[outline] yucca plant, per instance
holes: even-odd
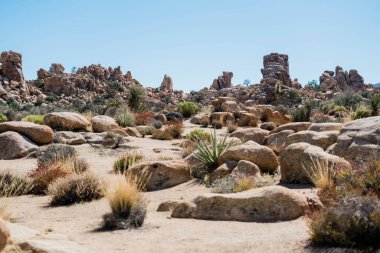
[[[116,160],[113,166],[113,169],[114,173],[124,175],[128,168],[141,161],[143,158],[141,155],[134,153],[130,154],[127,154]]]
[[[234,143],[230,141],[230,142],[227,141],[228,133],[222,138],[221,139],[217,138],[215,129],[214,128],[214,133],[211,135],[210,144],[207,142],[203,140],[198,138],[197,142],[198,142],[197,148],[198,152],[195,153],[196,157],[206,166],[209,173],[210,173],[216,169],[218,165],[218,159],[222,152],[230,147],[235,144]]]

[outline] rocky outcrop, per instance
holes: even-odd
[[[340,134],[337,139],[336,143],[329,147],[328,150],[331,154],[346,158],[347,160],[352,161],[358,163],[362,165],[368,165],[374,161],[380,160],[380,142],[379,138],[380,128],[380,116],[376,116],[357,120],[350,122],[342,127],[340,131]]]
[[[348,72],[343,70],[343,67],[337,66],[334,74],[334,71],[330,71],[326,70],[319,78],[320,84],[320,90],[325,91],[342,92],[348,90],[358,91],[362,91],[366,89],[366,85],[364,83],[364,79],[357,71],[353,69]]]
[[[44,116],[44,124],[47,125],[56,130],[77,131],[92,131],[92,126],[91,122],[89,122],[87,118],[77,113],[69,112],[53,112],[55,113],[50,113]]]
[[[323,148],[324,150],[328,148],[331,145],[335,143],[339,134],[339,131],[327,131],[319,132],[307,130],[305,131],[300,131],[296,133],[288,135],[286,142],[286,146],[295,143],[304,142]]]
[[[112,118],[108,116],[102,115],[99,115],[92,117],[92,127],[94,132],[98,133],[110,131],[110,130],[119,128],[118,124],[116,123],[115,119]]]
[[[198,197],[191,203],[182,203],[175,206],[171,216],[175,218],[188,218],[212,220],[226,220],[250,222],[275,222],[279,221],[292,220],[304,215],[310,210],[308,200],[306,196],[281,186],[268,186],[238,193],[228,194],[206,194]]]
[[[31,153],[38,150],[38,146],[31,142],[30,140],[16,132],[10,131],[6,131],[8,132],[1,133],[0,136],[0,160],[5,159],[3,160],[8,160],[21,158],[26,156]]]
[[[127,176],[134,178],[136,177],[144,179],[144,184],[147,191],[152,191],[159,190],[172,187],[190,180],[190,170],[186,162],[179,160],[167,160],[165,161],[148,161],[137,164],[131,167],[127,171]]]
[[[233,86],[232,82],[231,81],[233,76],[233,72],[223,71],[223,75],[219,76],[216,80],[215,78],[210,88],[211,89],[219,90],[221,89],[228,88],[232,88]]]
[[[282,153],[280,157],[281,175],[281,182],[286,183],[311,183],[310,176],[319,168],[324,168],[321,166],[326,166],[333,171],[341,169],[342,170],[350,170],[352,165],[344,159],[337,156],[326,153],[322,148],[307,143],[301,142],[289,145]]]
[[[173,82],[171,77],[165,74],[162,82],[160,88],[161,91],[168,92],[173,92]]]
[[[254,127],[252,128],[247,128],[238,130],[229,135],[231,136],[229,137],[235,137],[245,142],[250,141],[254,141],[260,144],[262,144],[265,137],[269,135],[269,131],[260,128]]]
[[[53,139],[54,133],[52,129],[49,126],[36,124],[31,122],[27,122],[11,121],[13,122],[8,122],[0,123],[0,133],[2,133],[8,131],[13,131],[25,136],[36,144],[43,145],[51,143]]]
[[[54,142],[57,143],[65,144],[70,145],[78,145],[86,143],[86,140],[82,134],[74,132],[66,131],[58,131],[60,132],[56,132],[54,136]]]
[[[284,130],[292,130],[295,132],[306,130],[310,127],[311,123],[309,122],[295,122],[293,123],[289,123],[282,125],[271,131],[271,134],[280,132]]]
[[[288,136],[294,133],[296,133],[292,130],[283,130],[279,132],[271,134],[264,138],[263,145],[264,145],[270,148],[277,154],[281,153],[286,147],[286,141]]]
[[[22,58],[21,54],[16,52],[10,51],[6,51],[1,53],[0,60],[0,76],[9,80],[9,81],[12,80],[18,82],[24,82],[24,78],[22,68]]]
[[[290,78],[289,71],[288,55],[284,54],[272,53],[263,57],[263,63],[264,67],[261,71],[263,76],[261,83],[267,83],[273,85],[280,81],[283,85],[291,87],[292,86],[292,82]]]
[[[273,151],[269,148],[261,145],[253,141],[248,141],[246,143],[228,148],[228,149],[221,154],[218,160],[219,165],[231,160],[236,161],[244,160],[249,161],[255,164],[260,168],[261,172],[268,172],[273,173],[277,168],[279,163],[277,157]]]

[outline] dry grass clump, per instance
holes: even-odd
[[[181,121],[173,121],[175,122],[170,122],[167,127],[163,130],[159,129],[154,130],[152,136],[153,139],[165,140],[169,140],[176,139],[180,138],[183,131],[183,125]]]
[[[76,174],[71,175],[66,177],[59,178],[48,186],[48,193],[52,198],[50,204],[53,206],[69,205],[74,203],[87,202],[98,199],[104,196],[104,190],[103,185],[99,178],[93,174],[85,173],[80,175]]]
[[[134,120],[136,125],[149,125],[153,122],[153,118],[154,114],[153,112],[142,112],[135,115],[135,120]]]
[[[112,188],[106,194],[108,202],[111,208],[112,212],[103,216],[103,228],[108,230],[123,229],[131,228],[136,227],[141,227],[145,219],[146,213],[146,202],[142,196],[140,192],[142,185],[138,181],[123,177],[119,176],[117,179]]]
[[[47,150],[38,158],[37,163],[37,168],[29,173],[29,177],[32,179],[33,187],[33,193],[38,194],[45,194],[48,188],[49,184],[58,179],[73,174],[79,174],[84,172],[88,170],[88,163],[82,159],[78,159],[75,150],[71,147],[67,145],[59,144],[53,144],[48,146]]]
[[[142,161],[143,157],[143,156],[137,153],[127,153],[122,156],[115,161],[113,167],[113,171],[115,174],[119,174],[124,175],[128,169],[128,168],[141,161]]]
[[[29,194],[31,193],[33,189],[33,185],[31,181],[27,178],[19,175],[17,175],[8,171],[5,171],[0,173],[0,197],[7,197],[24,195]]]

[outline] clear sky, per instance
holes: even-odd
[[[334,70],[337,64],[348,70],[352,68],[357,69],[367,83],[380,83],[380,1],[376,0],[202,0],[137,0],[133,1],[91,0],[0,0],[2,31],[0,38],[0,51],[11,50],[22,52],[24,73],[27,79],[35,79],[37,70],[42,67],[48,69],[51,63],[62,63],[69,72],[73,66],[80,67],[86,65],[99,63],[106,67],[121,65],[123,72],[131,70],[134,77],[146,86],[158,87],[165,73],[173,78],[174,88],[187,91],[200,89],[211,84],[213,79],[224,70],[234,71],[233,83],[238,84],[247,79],[256,84],[261,80],[262,57],[266,54],[274,52],[289,54],[291,78],[297,77],[303,84],[318,78],[325,69]]]

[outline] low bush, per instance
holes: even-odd
[[[181,102],[177,104],[177,109],[181,114],[182,112],[183,117],[187,118],[192,116],[195,115],[195,114],[198,109],[198,107],[196,103],[192,102]]]
[[[350,118],[353,120],[364,118],[371,117],[372,115],[372,111],[364,107],[358,107],[356,111],[350,114]]]
[[[142,112],[135,115],[135,124],[138,125],[149,125],[153,122],[153,118],[154,114],[153,112]]]
[[[326,246],[352,248],[361,248],[370,250],[380,248],[380,201],[375,197],[365,196],[359,196],[341,200],[337,205],[324,209],[319,213],[315,214],[310,225],[311,235],[312,242],[316,245],[321,246]]]
[[[50,204],[53,206],[69,205],[74,203],[87,202],[98,199],[104,196],[104,191],[103,186],[99,178],[94,175],[89,173],[79,175],[75,174],[63,178],[59,178],[48,186],[48,193],[52,198]]]
[[[183,129],[182,122],[170,122],[164,130],[158,129],[153,131],[152,138],[154,139],[165,140],[169,140],[176,139],[180,138],[183,131]]]
[[[380,105],[380,94],[373,94],[370,98],[368,102],[369,102],[370,107],[372,111],[372,115],[375,116],[379,115],[378,114],[378,110]]]
[[[154,120],[151,125],[152,125],[153,128],[157,129],[161,129],[163,125],[163,123],[162,122],[158,120]]]
[[[200,140],[207,142],[210,142],[211,138],[211,134],[208,132],[201,129],[196,129],[194,130],[193,130],[186,135],[186,137],[190,140],[198,142]]]
[[[128,168],[141,161],[142,161],[143,157],[139,154],[135,153],[128,153],[130,154],[125,154],[121,157],[117,159],[114,163],[113,167],[113,171],[115,174],[119,174],[124,175],[128,169]]]
[[[148,135],[152,135],[155,130],[152,126],[139,126],[137,127],[136,128],[136,129],[140,134],[144,136]]]
[[[1,113],[0,114],[0,123],[3,122],[9,121],[8,120],[7,116]]]
[[[108,202],[111,208],[112,212],[103,216],[103,228],[109,230],[121,229],[125,229],[135,227],[141,227],[145,219],[146,213],[146,202],[140,193],[141,187],[138,182],[130,179],[125,180],[125,177],[119,177],[112,187],[106,194]]]
[[[44,124],[44,115],[27,115],[27,116],[21,119],[21,121],[32,122],[38,124],[42,124],[40,125]]]
[[[40,165],[49,165],[50,163],[59,162],[57,161],[63,162],[74,159],[77,155],[75,149],[71,146],[63,144],[50,144],[47,148],[45,152],[42,152],[40,156],[38,156],[37,160],[37,164]]]
[[[117,114],[115,117],[115,119],[118,125],[122,127],[129,127],[134,125],[134,115],[131,113],[125,112],[124,112]]]
[[[166,114],[167,121],[170,122],[175,122],[179,121],[181,122],[183,121],[183,117],[181,113],[175,112],[170,112]]]
[[[329,116],[324,114],[323,112],[317,112],[313,114],[310,120],[312,121],[310,122],[317,123],[322,123],[331,122],[331,120]]]
[[[356,110],[362,101],[363,101],[363,97],[358,93],[352,92],[345,92],[347,93],[343,93],[334,98],[334,102],[336,105],[340,105],[346,107],[344,108]]]
[[[292,113],[293,118],[294,122],[306,122],[310,121],[311,113],[311,107],[309,103],[306,103],[305,106],[300,107],[294,110]]]
[[[33,185],[31,181],[27,178],[7,171],[0,173],[0,197],[7,197],[24,195],[29,194],[31,193],[33,189]]]

